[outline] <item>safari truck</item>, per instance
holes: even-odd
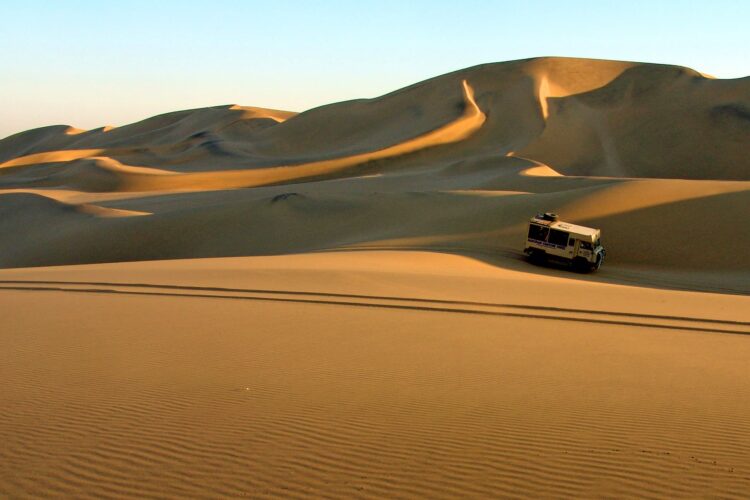
[[[601,267],[606,253],[600,242],[601,230],[577,225],[560,221],[556,214],[548,212],[534,216],[530,221],[524,252],[533,263],[543,263],[549,260],[568,264],[575,270],[579,272],[589,272],[597,270]]]

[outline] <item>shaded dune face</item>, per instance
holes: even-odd
[[[16,134],[0,141],[0,241],[7,249],[0,257],[3,267],[34,265],[295,252],[357,247],[416,248],[497,255],[516,253],[523,240],[525,221],[538,210],[555,210],[579,223],[600,226],[609,245],[609,263],[709,271],[748,270],[734,248],[750,243],[748,231],[738,233],[726,214],[747,213],[750,208],[750,79],[716,80],[682,67],[601,60],[543,58],[477,66],[428,80],[380,97],[332,104],[300,113],[241,106],[222,106],[169,113],[129,125],[84,131],[67,126],[52,126]],[[664,229],[688,220],[700,221],[703,237],[697,245],[683,232],[665,242]],[[40,210],[35,197],[50,199],[58,209]],[[18,192],[28,193],[23,199],[7,197]]]

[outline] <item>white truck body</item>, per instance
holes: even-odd
[[[530,220],[524,251],[531,259],[536,261],[555,260],[569,263],[579,271],[589,271],[599,269],[606,253],[600,242],[601,233],[599,229],[591,228],[560,221],[555,214],[546,213],[537,215]]]

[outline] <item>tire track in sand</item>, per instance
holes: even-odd
[[[609,311],[534,305],[392,296],[303,291],[190,286],[169,284],[24,280],[0,280],[0,290],[76,293],[90,293],[126,295],[245,300],[378,308],[461,314],[467,314],[591,323],[715,333],[750,335],[750,322],[719,319]]]

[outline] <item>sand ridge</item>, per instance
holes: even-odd
[[[345,157],[290,166],[280,166],[262,169],[219,171],[180,174],[149,168],[129,166],[105,157],[101,158],[93,156],[107,151],[101,150],[74,150],[33,154],[2,163],[0,169],[46,163],[57,163],[83,159],[89,160],[87,166],[94,162],[93,168],[113,174],[109,177],[117,177],[117,183],[91,184],[92,177],[100,172],[81,171],[78,164],[65,170],[66,177],[74,177],[64,185],[95,191],[142,191],[176,189],[227,189],[277,183],[293,180],[299,181],[331,174],[357,165],[401,155],[413,153],[422,149],[463,140],[481,127],[486,117],[478,107],[473,96],[473,91],[467,81],[462,81],[465,110],[462,116],[423,135],[376,151]],[[56,185],[56,176],[48,176],[31,185]]]

